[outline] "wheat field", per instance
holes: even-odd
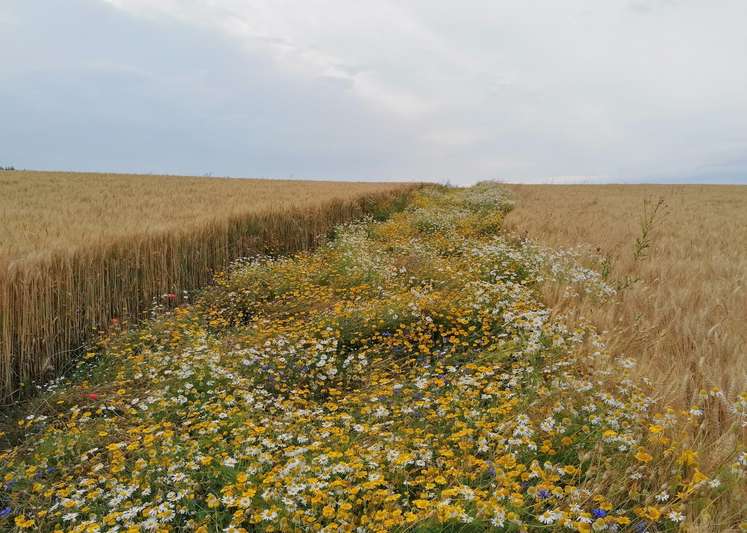
[[[617,352],[636,359],[639,377],[651,381],[653,390],[662,401],[687,411],[704,394],[712,396],[711,410],[690,436],[704,458],[717,464],[736,439],[745,439],[744,428],[735,427],[731,406],[747,385],[747,186],[660,185],[620,185],[542,186],[514,185],[509,187],[516,200],[516,208],[507,218],[507,226],[512,232],[554,247],[586,246],[589,254],[618,288],[618,294],[609,304],[563,299],[559,293],[545,295],[558,311],[570,311],[590,318]]]
[[[245,179],[83,173],[14,171],[0,173],[0,257],[7,261],[32,260],[56,251],[70,252],[73,248],[87,248],[94,244],[105,244],[113,239],[178,230],[187,231],[215,220],[253,212],[317,206],[321,202],[335,200],[344,201],[354,199],[361,195],[391,190],[398,184],[351,182]]]
[[[138,318],[166,294],[171,305],[181,301],[185,292],[207,284],[214,273],[236,258],[257,253],[283,253],[313,247],[324,233],[343,221],[389,207],[404,198],[413,185],[400,184],[254,180],[185,177],[0,171],[0,403],[30,390],[32,382],[58,374],[86,340],[112,322]]]

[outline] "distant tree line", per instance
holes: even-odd
[[[0,166],[0,171],[14,171],[16,170],[14,166]]]

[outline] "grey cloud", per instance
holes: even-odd
[[[747,5],[740,0],[705,3],[688,0],[660,0],[606,3],[507,0],[500,3],[473,0],[459,5],[440,0],[380,1],[375,9],[340,1],[228,0],[184,3],[149,0],[119,0],[118,6],[95,0],[9,1],[0,6],[0,164],[44,168],[228,174],[245,176],[450,179],[458,184],[490,177],[538,180],[548,176],[585,176],[608,180],[726,180],[747,182],[747,161],[740,155],[747,142],[747,70],[741,65],[747,39],[742,27]]]
[[[290,78],[264,58],[238,51],[222,36],[170,23],[138,20],[90,2],[66,2],[65,8],[45,15],[37,36],[27,40],[20,31],[15,37],[22,43],[26,58],[36,58],[33,64],[16,55],[11,69],[3,69],[0,95],[3,127],[0,131],[0,145],[8,162],[20,167],[187,173],[210,172],[235,175],[337,177],[368,177],[389,172],[380,165],[398,161],[390,143],[408,144],[407,137],[390,130],[391,124],[368,112],[345,87],[332,87],[320,81]],[[29,25],[41,12],[18,7]],[[90,30],[67,34],[73,24]],[[64,54],[57,54],[55,42],[64,42]]]

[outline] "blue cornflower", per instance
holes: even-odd
[[[10,515],[12,511],[11,507],[7,506],[1,509],[0,510],[0,519],[5,518]]]
[[[606,510],[600,509],[596,509],[592,510],[592,516],[595,518],[604,518],[607,514]]]
[[[540,499],[545,499],[550,497],[550,493],[548,490],[544,489],[540,489],[537,494]]]

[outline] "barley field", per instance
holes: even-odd
[[[236,258],[257,253],[284,253],[314,246],[320,237],[340,222],[382,209],[406,195],[411,185],[394,184],[250,180],[185,177],[14,171],[0,173],[0,404],[33,391],[34,383],[59,374],[87,340],[112,324],[141,318],[152,306],[181,303],[185,293],[208,283],[214,273]]]
[[[733,392],[737,377],[719,395],[695,394],[683,408],[681,391],[643,370],[645,362],[623,338],[639,330],[623,322],[601,329],[610,307],[622,306],[627,293],[645,282],[639,266],[625,268],[623,255],[634,252],[636,262],[652,261],[663,243],[664,222],[648,208],[644,232],[636,226],[646,194],[629,200],[631,230],[609,251],[548,245],[525,237],[544,191],[482,183],[466,190],[427,186],[411,193],[405,208],[339,225],[327,241],[317,248],[283,256],[259,256],[234,263],[190,302],[167,308],[136,328],[107,332],[78,362],[73,372],[26,404],[14,423],[0,427],[0,480],[0,529],[43,531],[274,531],[374,532],[581,531],[733,531],[746,527],[747,449],[735,430],[728,431],[717,406],[734,399],[729,416],[735,426],[747,423],[747,397]],[[719,459],[701,445],[706,426],[721,434]],[[561,238],[550,225],[544,239]]]

